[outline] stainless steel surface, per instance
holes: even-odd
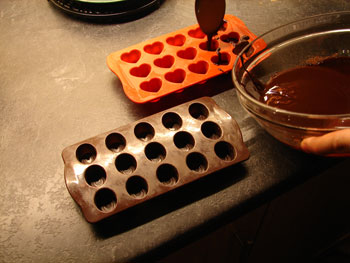
[[[144,18],[128,23],[106,25],[92,24],[70,18],[52,7],[47,1],[11,1],[1,0],[0,5],[0,101],[0,151],[1,175],[0,196],[2,200],[0,208],[0,259],[4,262],[97,262],[126,261],[176,239],[189,232],[229,212],[244,201],[260,194],[287,178],[302,180],[306,175],[297,173],[309,157],[289,150],[265,134],[243,110],[239,105],[230,81],[220,78],[210,82],[216,88],[209,91],[195,89],[150,105],[136,105],[126,98],[119,81],[106,65],[106,56],[112,52],[140,42],[196,23],[194,11],[194,2],[185,0],[166,0],[159,9]],[[243,137],[252,154],[245,166],[233,168],[222,174],[220,181],[212,180],[205,181],[196,186],[152,203],[152,212],[139,208],[108,224],[95,226],[87,223],[65,187],[61,154],[63,148],[76,142],[129,123],[178,104],[203,95],[211,95],[217,103],[234,117],[242,129]],[[349,0],[326,0],[298,1],[292,0],[245,0],[247,1],[226,1],[226,13],[235,15],[244,21],[250,30],[258,35],[278,25],[306,16],[325,12],[349,9]],[[191,197],[186,203],[181,198],[182,193]],[[238,180],[229,173],[240,175],[243,180]],[[202,186],[209,186],[204,192]]]

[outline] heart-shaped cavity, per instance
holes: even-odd
[[[226,52],[221,52],[223,53],[219,53],[211,58],[211,60],[214,64],[219,65],[228,65],[230,62],[231,56]]]
[[[156,42],[152,44],[147,45],[144,47],[144,51],[150,54],[152,54],[157,55],[161,53],[164,47],[164,44],[163,43],[158,41],[159,42]]]
[[[143,64],[138,67],[135,67],[130,70],[130,74],[136,77],[147,77],[151,70],[151,66],[148,64]]]
[[[206,36],[202,30],[198,27],[198,28],[191,30],[188,32],[188,35],[194,38],[201,39],[205,38],[205,36]]]
[[[188,68],[191,72],[199,74],[206,74],[208,70],[209,66],[207,62],[205,61],[200,61],[196,63],[194,63],[189,65]]]
[[[186,39],[184,35],[180,34],[175,35],[174,37],[170,37],[166,39],[166,41],[169,45],[176,46],[183,46],[183,43],[184,45]]]
[[[219,46],[219,42],[216,40],[212,39],[211,43],[211,47],[209,51],[216,51]],[[207,51],[208,51],[208,42],[206,41],[199,44],[200,49]]]
[[[240,37],[239,33],[235,32],[230,32],[229,34],[225,34],[220,37],[220,40],[227,43],[238,43],[240,39]]]
[[[177,52],[177,56],[184,59],[191,60],[195,58],[197,53],[197,50],[195,48],[191,47],[187,48],[185,50],[181,50]]]
[[[170,68],[174,63],[174,57],[170,55],[167,55],[162,58],[157,58],[159,59],[154,60],[154,64],[158,67],[165,68]]]
[[[141,52],[138,50],[133,50],[127,53],[123,53],[121,56],[121,60],[122,60],[129,63],[135,63],[139,60],[141,56]]]
[[[175,71],[166,73],[164,78],[170,82],[177,83],[182,83],[184,80],[186,76],[186,72],[182,69],[176,69]]]
[[[159,91],[162,85],[162,81],[158,78],[154,78],[149,81],[142,82],[140,85],[140,88],[145,91],[150,92],[154,92],[154,93]]]

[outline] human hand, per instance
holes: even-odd
[[[302,150],[308,153],[311,153],[319,155],[337,156],[350,156],[350,129],[345,129],[331,132],[322,136],[316,137],[311,137],[307,138],[302,141],[300,146]]]

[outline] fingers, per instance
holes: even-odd
[[[301,143],[301,149],[306,152],[321,155],[332,155],[341,154],[350,155],[350,129],[345,129],[329,133],[319,137],[311,137],[304,139]]]

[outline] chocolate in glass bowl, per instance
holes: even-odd
[[[348,107],[349,90],[347,69],[350,55],[350,11],[326,14],[310,17],[281,26],[263,34],[242,50],[235,62],[232,75],[240,103],[264,129],[277,139],[294,148],[300,149],[300,142],[306,137],[322,135],[329,132],[341,129],[350,128],[350,111]],[[330,90],[326,90],[326,94],[321,95],[319,89],[309,87],[301,92],[312,94],[302,102],[298,102],[298,97],[295,93],[295,89],[271,90],[277,93],[288,94],[290,101],[286,100],[285,106],[282,99],[271,100],[267,103],[268,97],[264,102],[264,97],[269,89],[273,88],[276,81],[280,82],[285,76],[292,82],[296,81],[292,74],[304,67],[308,67],[321,69],[329,73],[332,63],[340,61],[345,68],[345,73],[334,73],[335,77],[330,77],[329,82],[333,85],[327,85]],[[340,79],[337,74],[341,74],[346,86],[342,88],[343,95],[338,95],[331,100],[331,96],[338,92],[333,84]],[[250,56],[247,52],[255,41],[264,41],[266,47]],[[312,104],[323,99],[327,100],[328,95],[328,106]],[[262,87],[255,83],[263,83]],[[329,58],[322,60],[318,58]]]
[[[350,112],[350,57],[331,57],[317,60],[316,64],[303,65],[276,74],[266,83],[265,88],[261,93],[259,100],[267,105],[291,111],[303,113],[316,114],[345,114]]]

